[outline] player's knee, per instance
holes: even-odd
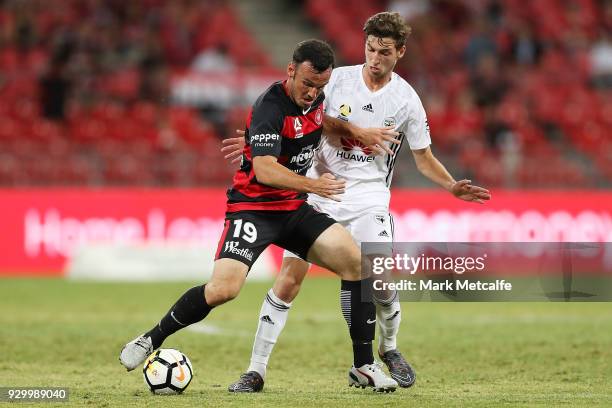
[[[208,283],[206,287],[205,298],[206,296],[206,302],[211,306],[217,306],[230,301],[237,297],[240,291],[240,286],[236,285],[229,284],[221,285]]]
[[[362,280],[362,270],[361,259],[359,250],[351,250],[346,254],[344,267],[341,273],[341,278],[348,280]]]
[[[297,278],[293,276],[280,276],[275,283],[273,290],[275,295],[282,300],[286,302],[292,302],[295,298],[299,292],[301,285],[302,280]]]
[[[342,240],[334,251],[335,257],[341,261],[341,269],[338,271],[341,278],[349,280],[361,280],[361,252],[359,247],[355,243],[350,235],[346,232]]]
[[[359,264],[354,264],[350,266],[352,267],[347,268],[344,274],[343,279],[356,281],[354,280],[359,280],[363,279],[360,262]]]
[[[232,287],[225,288],[221,291],[221,295],[222,299],[226,302],[230,301],[237,297],[239,293],[239,288],[237,287]]]
[[[214,306],[216,306],[230,301],[237,297],[238,293],[237,291],[234,291],[228,288],[227,288],[216,291],[213,297],[212,302]]]

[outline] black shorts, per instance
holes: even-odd
[[[320,234],[336,222],[333,218],[326,214],[317,211],[307,203],[303,203],[297,210],[289,211],[260,211],[246,210],[226,214],[224,229],[217,248],[215,259],[228,258],[235,259],[245,264],[250,268],[263,251],[271,244],[275,244],[296,254],[305,260],[310,248]]]

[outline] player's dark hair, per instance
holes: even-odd
[[[313,39],[300,42],[295,49],[293,54],[292,61],[297,65],[298,65],[306,61],[310,62],[315,70],[319,73],[334,67],[334,53],[329,44],[324,41]]]
[[[395,42],[397,50],[398,49],[405,45],[406,41],[412,30],[410,26],[405,21],[403,17],[397,12],[380,12],[370,17],[366,22],[363,29],[366,36],[371,35],[380,38],[391,37]]]

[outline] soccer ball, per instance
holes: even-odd
[[[193,375],[193,371],[191,362],[184,354],[177,350],[173,349],[159,349],[147,358],[144,364],[143,373],[145,382],[153,394],[179,394],[183,392],[191,382]]]

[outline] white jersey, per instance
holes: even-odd
[[[347,181],[345,192],[338,202],[309,193],[308,202],[316,209],[329,214],[349,231],[356,243],[369,242],[389,244],[383,252],[391,254],[393,235],[393,219],[388,210],[390,198],[390,186],[394,167],[401,145],[389,145],[396,155],[374,156],[372,152],[352,139],[332,137],[326,137],[324,133],[321,143],[314,156],[312,166],[307,173],[307,177],[316,178],[325,173],[330,173]],[[398,75],[393,72],[390,82],[376,92],[370,91],[365,84],[362,74],[363,65],[335,68],[325,89],[326,98],[325,102],[327,114],[360,127],[380,127],[393,125],[400,134],[401,144],[407,142],[412,150],[427,148],[431,142],[425,111],[418,96],[412,87]],[[286,250],[284,257],[298,257]],[[376,247],[376,251],[380,251],[382,247]]]
[[[372,127],[393,126],[400,134],[401,144],[407,142],[412,150],[427,148],[431,142],[426,114],[419,97],[413,88],[397,74],[393,73],[390,81],[382,88],[374,92],[368,89],[363,78],[362,71],[363,65],[335,68],[324,91],[326,96],[325,108],[328,115],[351,123],[361,128]],[[328,206],[343,207],[341,213],[350,213],[354,216],[365,211],[376,210],[388,211],[390,196],[389,188],[393,174],[394,165],[401,145],[389,144],[396,155],[391,156],[387,154],[375,156],[371,151],[353,139],[347,138],[328,137],[324,134],[319,148],[315,153],[312,166],[307,173],[307,177],[316,178],[327,172],[347,181],[345,193],[341,197],[342,203],[338,203],[315,195],[309,195],[309,202],[322,209]]]

